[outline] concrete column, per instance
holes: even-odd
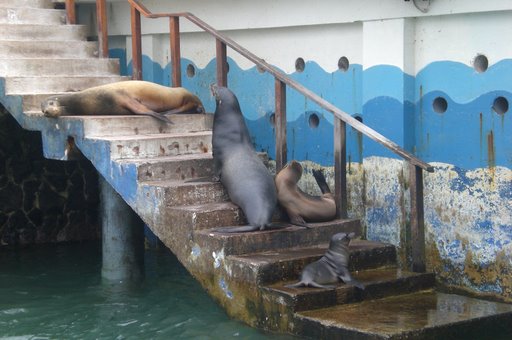
[[[102,229],[102,278],[107,281],[115,283],[137,282],[142,280],[144,271],[143,265],[144,261],[144,224],[138,216],[104,178],[100,175],[100,194]]]

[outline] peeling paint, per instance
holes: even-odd
[[[213,252],[212,251],[212,256],[214,260],[214,268],[219,268],[224,261],[225,257],[224,250],[223,248],[219,253]]]
[[[219,283],[219,285],[221,289],[225,294],[228,299],[233,299],[233,294],[229,289],[224,279],[222,278],[220,278]]]

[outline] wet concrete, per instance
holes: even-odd
[[[443,339],[448,338],[483,339],[487,338],[498,339],[505,338],[512,335],[512,305],[481,300],[453,294],[446,294],[428,290],[416,293],[391,297],[378,300],[371,300],[355,304],[342,305],[329,308],[302,312],[298,314],[301,325],[301,333],[308,336],[325,338],[335,334],[339,338],[342,334],[353,338],[414,338]]]

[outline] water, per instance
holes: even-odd
[[[222,339],[226,338],[245,339],[293,339],[287,336],[270,335],[229,319],[223,310],[204,292],[199,284],[190,276],[173,255],[166,251],[146,251],[145,262],[146,277],[143,283],[136,287],[126,287],[101,283],[101,246],[96,243],[37,247],[17,250],[0,250],[0,339]]]

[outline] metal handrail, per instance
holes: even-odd
[[[275,93],[276,105],[275,118],[276,140],[276,166],[277,170],[281,169],[286,161],[286,85],[292,88],[327,111],[334,115],[335,197],[338,203],[338,217],[347,217],[346,176],[346,124],[382,145],[408,162],[410,166],[411,219],[412,255],[412,270],[417,271],[425,271],[424,223],[423,208],[423,178],[422,170],[433,172],[433,166],[421,160],[402,148],[400,146],[332,104],[240,45],[228,37],[223,35],[205,22],[189,12],[175,13],[153,13],[137,0],[128,0],[131,6],[132,48],[132,78],[137,79],[142,79],[141,43],[141,32],[140,13],[148,18],[169,18],[171,59],[171,77],[173,86],[181,86],[181,64],[179,18],[184,18],[216,38],[217,81],[220,86],[227,86],[227,68],[226,45],[255,64],[260,69],[270,73],[275,79]],[[106,19],[98,17],[98,23],[105,23],[103,31],[98,27],[98,32],[106,32]],[[99,3],[105,0],[97,0],[98,16],[107,16],[104,10],[100,11]],[[66,5],[73,0],[66,0]]]

